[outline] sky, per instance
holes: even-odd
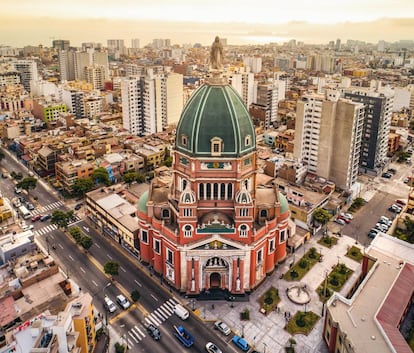
[[[380,40],[395,41],[402,39],[414,39],[414,0],[298,0],[294,1],[266,0],[126,0],[109,1],[96,0],[3,0],[0,15],[0,45],[21,46],[42,44],[50,47],[53,39],[68,39],[72,45],[78,46],[83,42],[100,42],[106,46],[106,39],[124,39],[128,47],[132,38],[140,39],[141,46],[148,44],[155,38],[170,38],[173,44],[196,43],[210,45],[216,35],[228,39],[228,44],[262,44],[272,42],[284,42],[294,39],[308,43],[324,43],[339,38],[343,41],[351,39],[376,43]]]

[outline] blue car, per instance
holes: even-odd
[[[237,335],[232,338],[232,342],[243,351],[246,352],[251,348],[245,339]]]

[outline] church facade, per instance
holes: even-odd
[[[276,265],[285,259],[288,234],[289,209],[287,200],[277,189],[276,185],[256,185],[257,157],[255,131],[249,114],[242,100],[234,89],[226,83],[219,70],[215,70],[208,81],[193,94],[183,111],[176,130],[176,141],[172,152],[173,163],[171,172],[156,176],[152,182],[149,191],[143,194],[138,205],[140,256],[146,262],[172,286],[183,293],[196,296],[203,292],[218,289],[237,295],[249,292],[258,286],[274,269]]]

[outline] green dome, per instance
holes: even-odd
[[[138,204],[138,209],[142,212],[147,213],[147,203],[149,195],[149,191],[145,191],[141,196],[139,199]]]
[[[241,98],[235,90],[229,84],[221,84],[217,85],[207,83],[195,91],[186,105],[182,113],[177,127],[176,136],[176,150],[192,156],[209,157],[235,157],[249,153],[256,149],[255,132],[254,127],[250,116]],[[214,142],[219,144],[219,149],[218,153],[212,153],[212,147]]]
[[[287,199],[283,194],[279,192],[279,200],[281,207],[281,212],[282,214],[288,211],[289,209],[289,205]]]

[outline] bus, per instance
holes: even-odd
[[[22,206],[19,207],[19,212],[20,214],[23,219],[27,219],[31,217],[31,213],[30,212],[26,207],[22,205]]]

